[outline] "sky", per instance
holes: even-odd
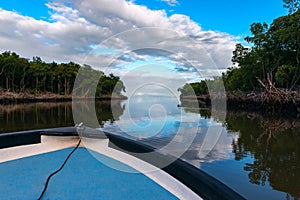
[[[177,4],[168,3],[172,5],[171,6],[164,2],[174,2],[171,0],[160,1],[158,0],[137,0],[136,3],[144,5],[148,3],[148,7],[154,9],[158,9],[162,7],[171,15],[175,13],[182,14],[189,16],[195,21],[204,29],[225,32],[238,36],[239,35],[244,36],[250,34],[249,27],[254,22],[264,22],[270,23],[277,17],[287,14],[287,10],[283,6],[282,0],[253,0],[249,1],[243,0],[215,0],[211,1],[193,0],[185,0],[173,1]]]
[[[234,35],[249,35],[250,33],[249,28],[251,23],[256,22],[265,22],[270,23],[277,17],[287,14],[287,10],[283,6],[282,0],[263,0],[265,1],[257,0],[248,1],[242,0],[219,0],[211,1],[189,0],[190,1],[182,0],[135,0],[134,3],[138,5],[144,5],[153,10],[166,10],[168,17],[175,13],[189,16],[192,20],[196,22],[204,29],[225,32]],[[29,0],[25,1],[15,0],[0,0],[0,8],[7,10],[14,11],[26,16],[30,16],[38,19],[47,20],[50,16],[50,11],[46,4],[51,1],[45,0]]]
[[[218,75],[231,66],[231,56],[237,42],[244,43],[243,38],[250,34],[249,27],[254,22],[265,22],[270,23],[277,17],[287,14],[287,10],[283,8],[281,0],[220,0],[210,1],[192,0],[186,1],[180,0],[53,0],[0,0],[0,52],[8,51],[14,51],[23,57],[30,58],[37,56],[48,62],[54,61],[65,62],[73,61],[82,64],[88,64],[105,72],[118,74],[132,93],[135,89],[131,86],[140,84],[146,80],[151,80],[169,87],[177,88],[185,82],[189,82]],[[134,77],[142,77],[135,83],[131,82]],[[158,70],[159,66],[163,66],[163,70]]]

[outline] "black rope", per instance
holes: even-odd
[[[63,164],[62,164],[60,168],[51,174],[49,175],[47,179],[43,190],[41,194],[38,199],[39,200],[41,200],[43,196],[46,191],[50,180],[52,176],[53,176],[62,170],[65,165],[66,164],[68,160],[71,156],[76,150],[79,146],[81,142],[81,139],[80,139],[77,145],[68,156],[65,160]]]

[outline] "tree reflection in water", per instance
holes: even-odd
[[[27,130],[28,130],[57,127],[74,126],[74,122],[72,112],[72,102],[52,103],[34,103],[20,104],[0,105],[0,133]],[[95,101],[95,108],[98,122],[101,127],[104,122],[108,121],[112,122],[117,119],[123,114],[125,108],[121,106],[121,101],[115,100],[111,101]],[[87,122],[89,116],[84,114],[90,102],[83,101],[78,103],[83,112],[81,113]],[[115,106],[114,107],[115,112],[113,117],[111,110],[111,106]]]
[[[240,111],[230,111],[229,109],[225,122],[223,122],[226,127],[228,134],[237,133],[239,134],[238,140],[232,140],[232,151],[234,155],[234,160],[239,161],[248,157],[253,157],[253,163],[246,163],[244,169],[248,174],[249,182],[253,184],[264,186],[268,183],[275,190],[285,192],[287,199],[300,199],[300,121],[298,117],[285,117],[273,115],[274,116],[266,116],[259,113]],[[212,117],[217,120],[218,116],[211,116],[209,107],[207,110],[204,106],[198,110],[193,109],[188,102],[181,101],[181,106],[187,112],[199,113],[203,117],[208,118]]]
[[[270,117],[265,117],[259,114],[247,113],[229,112],[226,121],[228,130],[241,133],[237,141],[233,141],[232,145],[236,160],[240,160],[249,155],[254,158],[254,163],[247,163],[243,170],[248,172],[249,181],[254,184],[261,185],[265,185],[267,181],[273,189],[285,192],[296,198],[300,198],[300,124],[299,119],[294,119]]]

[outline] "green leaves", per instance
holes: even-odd
[[[245,91],[258,90],[260,86],[258,84],[256,79],[258,78],[263,81],[266,81],[267,73],[271,75],[272,82],[276,81],[276,86],[289,89],[296,89],[299,85],[299,81],[300,77],[299,73],[300,67],[300,11],[299,9],[292,14],[275,19],[269,27],[266,23],[253,23],[250,28],[252,35],[245,38],[246,41],[253,44],[251,50],[239,44],[236,45],[236,49],[233,53],[232,61],[235,67],[228,70],[225,76],[226,87],[230,90],[240,90]],[[299,1],[285,1],[288,3],[299,3]]]
[[[32,62],[25,58],[21,58],[16,53],[6,52],[0,54],[0,87],[6,90],[10,90],[18,92],[26,90],[36,94],[48,92],[55,93],[61,95],[71,95],[76,78],[83,79],[78,86],[74,90],[76,94],[84,96],[85,95],[92,97],[95,93],[90,90],[92,85],[96,85],[96,95],[98,96],[105,95],[109,96],[114,92],[118,94],[125,90],[124,85],[120,78],[111,74],[107,76],[102,72],[94,69],[90,66],[86,65],[81,66],[73,62],[59,64],[55,62],[49,63],[44,62],[40,57],[33,57]],[[80,77],[77,77],[79,69],[80,71]]]
[[[21,58],[16,53],[7,51],[1,54],[0,55],[0,87],[2,87],[6,89],[7,90],[15,91],[19,91],[22,87],[24,83],[24,77],[25,75],[23,71],[27,69],[29,64],[27,59]]]
[[[279,67],[278,70],[275,75],[275,79],[277,86],[286,88],[290,88],[294,86],[296,84],[300,84],[299,75],[300,77],[300,71],[297,67],[289,65],[283,65]]]
[[[251,24],[250,30],[253,36],[249,36],[245,38],[246,41],[254,44],[255,48],[262,48],[265,43],[266,45],[268,38],[266,34],[266,33],[268,29],[268,25],[264,22],[265,23],[255,23]]]
[[[289,13],[292,14],[299,10],[300,6],[300,0],[283,0],[284,4],[283,7],[289,9]]]

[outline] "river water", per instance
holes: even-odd
[[[173,98],[166,97],[136,96],[124,101],[98,102],[94,105],[99,125],[103,129],[141,141],[162,149],[172,143],[177,145],[165,149],[169,153],[177,156],[218,179],[248,199],[300,199],[300,120],[296,117],[264,116],[258,113],[235,111],[228,111],[225,120],[212,115],[208,109],[194,109]],[[71,102],[64,103],[40,103],[30,104],[0,105],[0,133],[45,128],[69,126],[74,126]],[[82,102],[82,112],[89,108],[88,103]],[[83,121],[88,124],[86,113],[81,116]]]

